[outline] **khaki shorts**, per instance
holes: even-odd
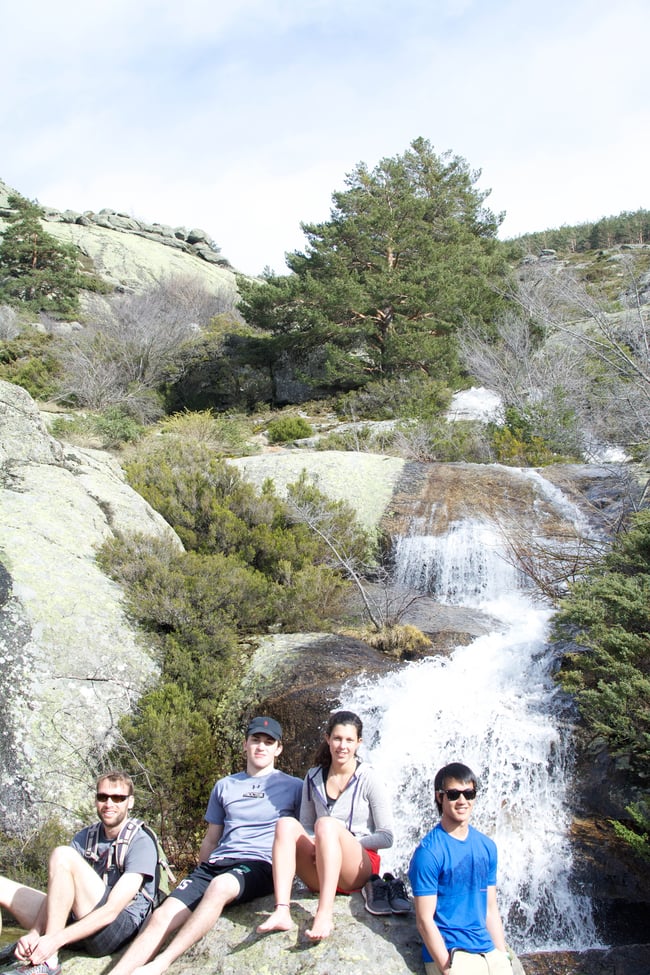
[[[451,975],[512,975],[513,969],[508,955],[504,952],[496,950],[490,952],[477,954],[458,950],[453,951],[452,965],[449,971]],[[425,969],[426,975],[441,975],[440,968],[433,962],[425,962]]]

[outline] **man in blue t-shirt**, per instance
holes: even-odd
[[[440,821],[422,840],[413,855],[409,869],[409,877],[414,897],[417,926],[423,940],[423,958],[426,975],[511,975],[512,967],[507,953],[502,923],[496,899],[497,851],[494,841],[469,824],[477,787],[477,778],[467,766],[454,762],[439,770],[434,783],[436,805],[441,815]]]
[[[284,816],[298,817],[302,791],[302,780],[275,769],[274,762],[282,750],[282,729],[278,722],[268,717],[257,717],[250,722],[245,737],[246,771],[230,775],[218,781],[212,790],[205,817],[208,827],[200,849],[199,864],[191,874],[183,880],[152,915],[147,925],[131,945],[110,975],[130,975],[136,970],[147,975],[160,975],[185,951],[212,928],[229,902],[241,903],[273,892],[271,856],[277,819]],[[172,932],[174,936],[161,953],[156,954]]]
[[[112,848],[134,805],[133,780],[125,772],[116,771],[103,774],[97,779],[95,799],[100,824],[92,861],[86,857],[89,826],[74,835],[70,845],[54,848],[49,860],[48,894],[0,877],[0,906],[5,907],[28,932],[16,942],[15,954],[31,975],[60,975],[59,948],[72,945],[97,958],[117,950],[135,935],[152,910],[158,853],[155,842],[139,829],[130,843],[121,870],[113,863]]]

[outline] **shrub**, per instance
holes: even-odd
[[[200,411],[186,411],[174,414],[160,422],[160,429],[165,435],[185,441],[190,440],[204,445],[224,456],[240,456],[253,452],[254,448],[246,442],[250,432],[250,423],[242,416],[231,414],[215,415],[210,409]]]
[[[416,627],[409,624],[397,624],[384,627],[378,631],[364,635],[364,640],[377,649],[383,652],[398,658],[410,658],[431,649],[432,643],[429,637]]]
[[[394,428],[383,425],[375,426],[371,423],[354,425],[350,429],[334,430],[326,436],[319,439],[316,445],[317,450],[335,450],[389,453],[393,446],[395,435]]]
[[[628,531],[618,536],[610,553],[573,586],[555,621],[554,637],[569,641],[563,644],[565,651],[558,677],[564,689],[574,694],[583,720],[592,737],[603,738],[626,778],[630,823],[619,824],[618,832],[638,852],[650,858],[650,794],[647,789],[650,762],[650,510],[644,509],[633,517]]]
[[[270,443],[280,443],[287,442],[312,436],[314,431],[308,421],[301,417],[282,417],[270,422],[267,428],[267,435]]]
[[[505,426],[489,425],[493,447],[497,461],[506,465],[517,466],[542,466],[574,458],[559,452],[553,447],[556,440],[553,432],[547,429],[544,436],[540,430],[540,422],[544,416],[544,410],[532,408],[526,412],[513,407],[508,407],[505,412]],[[562,445],[557,441],[558,449]]]
[[[342,502],[330,502],[303,479],[291,488],[291,506],[279,499],[268,484],[259,492],[202,443],[159,437],[157,443],[127,467],[132,484],[173,526],[189,550],[181,551],[168,541],[135,535],[111,538],[97,556],[104,570],[124,586],[130,612],[146,629],[160,656],[162,684],[142,699],[137,714],[121,722],[123,740],[117,753],[127,767],[139,759],[146,763],[146,777],[151,789],[147,804],[173,834],[168,849],[183,863],[196,857],[201,821],[208,789],[214,778],[231,771],[241,737],[239,719],[245,708],[240,688],[246,637],[279,625],[286,630],[322,629],[324,618],[337,614],[348,585],[344,576],[351,565],[364,559],[370,546],[366,534],[357,527],[352,510]],[[324,533],[346,554],[345,564],[336,559]],[[184,844],[188,822],[190,839]]]
[[[45,400],[54,396],[58,390],[60,369],[60,364],[54,350],[52,336],[40,332],[33,328],[26,328],[13,338],[2,343],[0,350],[0,378],[21,386],[36,400]]]
[[[15,881],[40,890],[46,889],[48,881],[48,862],[50,853],[56,846],[68,844],[70,837],[70,832],[57,817],[52,817],[46,821],[36,830],[26,837],[9,836],[0,832],[0,874],[8,876]]]
[[[495,459],[488,431],[483,423],[476,421],[448,421],[442,417],[412,424],[403,423],[396,429],[393,444],[395,452],[406,459],[424,463],[443,462],[489,463]]]
[[[195,863],[199,844],[197,840],[204,830],[202,816],[212,784],[222,771],[215,755],[215,743],[209,721],[197,711],[191,693],[184,687],[166,681],[140,699],[135,713],[122,718],[120,725],[122,742],[111,751],[110,762],[114,767],[143,768],[144,774],[135,773],[138,812],[157,832],[170,859],[180,873]]]
[[[406,418],[433,418],[446,410],[450,403],[452,394],[446,383],[417,373],[410,376],[373,382],[340,398],[336,407],[340,418],[349,420],[368,419],[380,420]]]
[[[97,446],[103,449],[115,448],[122,444],[139,440],[145,428],[120,407],[110,407],[99,413],[80,413],[70,416],[58,416],[52,425],[52,432],[55,437],[75,444],[90,446]]]

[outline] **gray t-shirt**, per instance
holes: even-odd
[[[244,772],[236,773],[223,778],[216,783],[210,796],[205,818],[208,823],[224,826],[224,830],[219,843],[209,857],[210,864],[225,858],[261,860],[270,863],[276,823],[279,818],[285,816],[298,817],[302,787],[302,780],[275,769],[265,776],[251,776]]]
[[[152,839],[143,830],[138,830],[129,843],[125,858],[123,873],[138,873],[144,876],[144,889],[150,897],[145,896],[142,888],[124,910],[138,920],[146,918],[151,909],[151,899],[155,894],[155,874],[158,856],[156,847]],[[114,841],[107,839],[103,825],[100,825],[97,850],[98,860],[90,865],[98,874],[103,877],[110,849]],[[83,856],[86,848],[89,825],[75,835],[70,845]],[[107,887],[113,888],[122,875],[116,865],[111,865],[106,880]]]

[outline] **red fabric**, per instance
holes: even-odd
[[[366,852],[370,860],[373,874],[379,875],[380,871],[380,856],[378,852],[374,850],[366,849]],[[337,887],[337,894],[349,895],[355,891],[345,890]]]

